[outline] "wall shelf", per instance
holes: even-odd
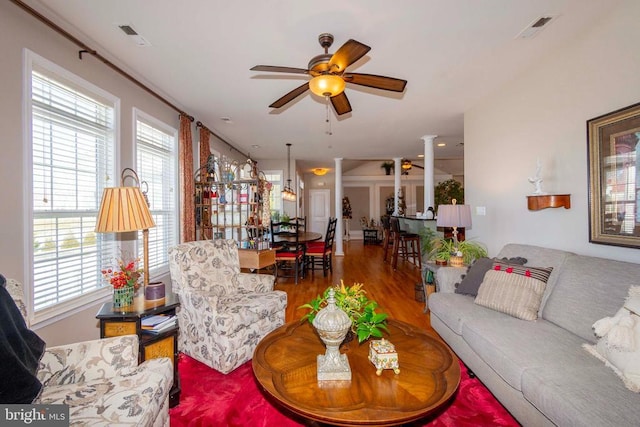
[[[528,205],[528,209],[535,211],[548,208],[558,208],[563,207],[566,209],[570,209],[571,205],[570,194],[549,194],[547,195],[537,195],[527,196]]]

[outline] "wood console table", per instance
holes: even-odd
[[[280,327],[266,336],[257,346],[252,363],[254,374],[263,389],[285,407],[304,417],[318,422],[344,426],[359,425],[389,426],[402,424],[417,420],[434,412],[447,403],[458,387],[460,379],[460,367],[456,356],[442,341],[418,328],[400,321],[390,320],[388,324],[389,333],[384,336],[394,344],[398,354],[400,373],[396,375],[392,370],[384,370],[381,376],[376,376],[376,369],[368,359],[369,342],[358,344],[357,339],[341,346],[341,352],[347,354],[352,373],[351,381],[317,381],[317,355],[325,353],[325,347],[312,326],[306,321],[293,322]]]

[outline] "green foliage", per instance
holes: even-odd
[[[488,256],[487,248],[481,243],[469,240],[458,242],[457,249],[453,239],[441,237],[443,238],[436,238],[433,242],[434,248],[429,259],[435,259],[449,261],[452,254],[455,254],[456,250],[462,254],[464,263],[469,266],[475,259]]]
[[[323,308],[326,307],[330,289],[334,288],[334,297],[336,301],[336,306],[345,312],[352,321],[351,329],[357,336],[360,343],[371,337],[382,337],[382,331],[388,331],[386,325],[387,313],[376,312],[378,305],[376,301],[370,300],[366,297],[366,292],[363,288],[363,284],[356,283],[352,286],[346,286],[341,280],[341,285],[337,285],[327,288],[323,294],[318,296],[310,302],[297,308],[310,310],[301,318],[307,320],[312,324],[318,312]]]
[[[437,234],[434,230],[430,228],[425,226],[419,230],[420,241],[421,253],[423,258],[427,260],[432,259],[432,254],[436,247],[436,240]]]
[[[436,185],[434,189],[434,194],[435,210],[440,205],[452,203],[452,199],[456,199],[458,204],[464,204],[464,189],[461,183],[453,179],[449,179]]]

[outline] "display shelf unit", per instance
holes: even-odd
[[[197,172],[195,179],[195,234],[197,240],[216,239],[231,239],[237,242],[239,250],[241,268],[260,269],[275,263],[275,255],[270,248],[270,240],[267,235],[270,220],[269,197],[269,183],[261,177],[254,162],[249,160],[244,166],[223,158],[213,160],[210,166]]]

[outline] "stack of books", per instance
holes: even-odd
[[[143,331],[154,334],[158,334],[166,331],[176,326],[177,322],[177,317],[174,315],[160,314],[146,317],[141,320],[141,327]]]

